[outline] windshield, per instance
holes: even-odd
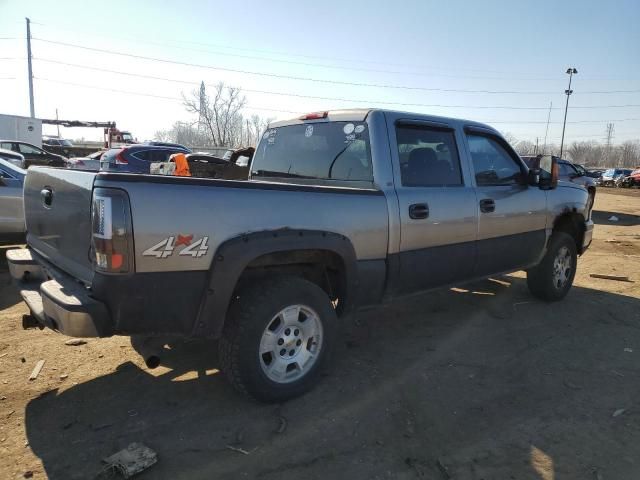
[[[60,144],[64,146],[73,146],[73,145],[69,140],[63,139],[65,140],[60,140]]]
[[[373,181],[368,130],[365,122],[328,122],[320,123],[293,125],[269,129],[264,134],[256,151],[252,164],[252,177],[286,177],[330,180]]]
[[[121,133],[122,139],[122,141],[126,142],[131,141],[133,141],[133,136],[128,132],[123,132]]]

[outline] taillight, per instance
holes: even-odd
[[[115,158],[116,162],[116,164],[127,164],[129,163],[127,159],[123,156],[124,150],[125,149],[121,149],[117,154]]]
[[[93,260],[97,271],[108,273],[127,273],[134,271],[133,244],[129,202],[127,194],[121,190],[105,188],[96,188],[93,193],[92,212],[92,240]]]
[[[307,120],[322,119],[327,118],[328,114],[328,110],[323,112],[317,112],[309,113],[304,115],[299,118],[301,120]]]

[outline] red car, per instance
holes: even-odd
[[[625,179],[629,186],[633,187],[634,186],[640,186],[640,168],[636,168],[636,169],[632,171],[630,175]]]

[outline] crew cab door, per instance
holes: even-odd
[[[388,121],[391,150],[394,168],[394,180],[399,206],[400,225],[399,266],[397,293],[408,293],[453,283],[467,278],[472,274],[475,261],[475,244],[477,229],[477,211],[475,194],[468,171],[461,157],[459,145],[460,138],[453,127],[447,124],[399,118],[392,123]]]
[[[527,170],[523,162],[503,138],[490,131],[474,127],[465,128],[467,145],[474,174],[477,194],[478,230],[477,258],[474,276],[484,276],[527,267],[536,262],[544,247],[546,240],[546,192],[537,187],[527,185]]]

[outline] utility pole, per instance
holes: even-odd
[[[612,140],[614,135],[614,124],[612,123],[608,123],[607,126],[607,137],[606,141],[605,158],[605,165],[603,166],[608,166],[608,165],[610,154],[612,144]]]
[[[568,108],[569,98],[572,93],[571,86],[572,75],[578,73],[577,68],[571,67],[567,69],[566,73],[569,74],[569,82],[568,89],[565,90],[565,94],[567,95],[563,125],[562,136],[560,150],[560,158],[562,158],[563,151],[563,147],[565,131],[567,114]]]
[[[61,125],[57,124],[57,131],[58,139],[60,139],[60,126]],[[56,107],[56,120],[59,120],[58,115],[58,110]]]
[[[29,18],[26,18],[27,42],[27,49],[28,71],[29,94],[30,102],[30,117],[35,118],[34,102],[33,83],[32,62],[31,43],[30,20]]]
[[[536,137],[535,153],[533,154],[538,155],[538,151],[539,137]]]
[[[547,139],[549,126],[550,121],[550,117],[552,108],[552,102],[550,102],[550,105],[548,115],[547,123],[545,133],[544,142],[542,152],[543,156],[545,154],[546,148]]]

